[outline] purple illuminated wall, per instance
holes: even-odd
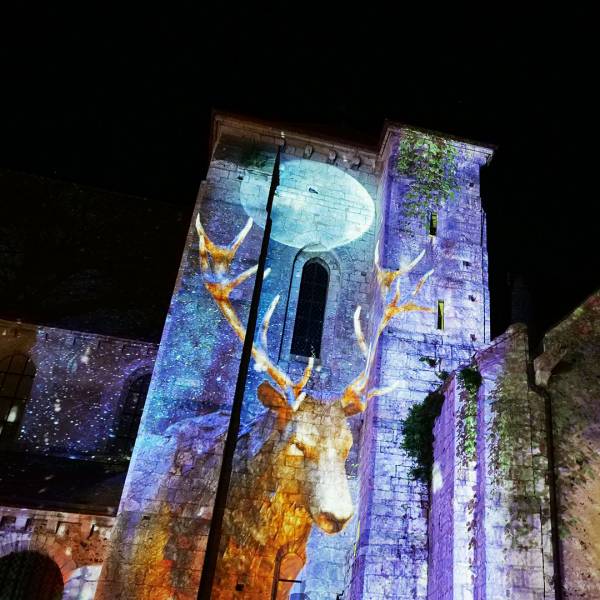
[[[384,150],[385,168],[380,187],[381,202],[385,209],[383,224],[379,234],[386,266],[406,261],[421,248],[427,249],[425,258],[410,276],[414,281],[429,268],[436,269],[430,283],[422,290],[419,301],[434,308],[440,300],[444,301],[445,329],[437,329],[436,315],[415,312],[396,322],[384,334],[380,357],[379,384],[400,383],[396,391],[369,404],[362,429],[361,470],[360,536],[351,589],[353,598],[375,597],[390,598],[425,598],[427,591],[427,515],[429,500],[427,487],[409,476],[412,463],[401,448],[401,419],[406,417],[410,406],[422,400],[440,382],[434,371],[451,371],[468,360],[475,350],[487,342],[489,334],[489,307],[487,281],[487,251],[485,239],[485,219],[479,195],[479,169],[489,159],[490,151],[459,144],[459,190],[457,200],[438,213],[438,227],[436,236],[429,235],[424,219],[406,218],[403,209],[405,194],[410,181],[397,175],[395,168],[399,131],[391,130]],[[429,367],[422,358],[434,359],[437,364],[435,368]]]

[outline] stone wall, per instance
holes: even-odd
[[[180,598],[195,598],[198,586],[222,454],[223,436],[226,431],[236,378],[241,345],[228,327],[215,304],[204,290],[198,260],[198,237],[192,222],[171,306],[166,322],[152,382],[122,499],[109,555],[103,570],[97,598],[165,598],[175,594]],[[224,141],[215,151],[216,158],[201,189],[194,215],[200,214],[207,234],[219,244],[229,243],[243,227],[247,217],[239,203],[240,184],[237,167],[218,160],[218,153],[241,153],[244,145]],[[238,272],[256,263],[263,232],[254,227],[236,259]],[[232,300],[238,312],[246,312],[253,282],[243,285],[243,298],[238,291]],[[268,181],[273,168],[274,144],[261,145],[267,158],[262,174]],[[196,417],[213,412],[208,422]]]
[[[285,138],[264,135],[264,129],[230,120],[222,127],[196,209],[211,240],[223,245],[241,230],[249,214],[255,221],[231,268],[236,273],[256,262],[265,219],[264,212],[276,146],[281,146],[280,178],[273,206],[273,225],[266,263],[270,273],[264,284],[258,313],[263,316],[276,295],[280,301],[268,324],[269,357],[280,371],[297,382],[307,365],[307,358],[292,355],[290,349],[302,268],[308,259],[318,259],[328,270],[330,277],[321,354],[304,389],[311,398],[298,412],[330,429],[323,433],[323,451],[339,437],[344,446],[358,440],[359,417],[347,420],[334,400],[365,366],[354,337],[353,316],[356,305],[368,305],[368,281],[373,265],[374,225],[379,209],[372,201],[378,181],[373,152],[292,136]],[[104,571],[100,597],[122,594],[132,574],[153,571],[135,590],[136,597],[170,595],[193,596],[198,582],[220,463],[220,451],[227,425],[241,346],[203,286],[197,252],[198,236],[192,227],[167,323],[136,449],[120,509],[113,549]],[[284,536],[263,544],[260,557],[251,549],[244,550],[239,560],[262,565],[260,572],[248,567],[217,567],[216,591],[228,598],[238,590],[245,597],[264,597],[257,585],[271,587],[280,549],[294,550],[306,563],[299,576],[303,592],[317,599],[343,592],[355,538],[351,501],[337,517],[344,530],[328,536],[318,530],[318,504],[309,511],[307,502],[321,502],[331,491],[308,493],[310,474],[292,455],[285,461],[268,491],[261,482],[246,483],[253,465],[267,461],[269,473],[287,455],[273,449],[271,414],[279,413],[257,396],[257,389],[267,377],[261,368],[250,372],[243,404],[242,426],[226,512],[221,561],[238,551],[230,545],[239,543],[238,527],[248,527],[260,510],[261,494],[280,489],[283,499],[295,493],[297,509],[286,503],[289,520],[299,510],[299,519]],[[354,444],[345,465],[341,459],[339,471],[341,489],[356,490],[358,446]],[[251,281],[232,292],[233,307],[244,322],[252,290]],[[274,516],[269,522],[253,525],[249,535],[265,535],[278,522]],[[293,432],[297,415],[285,431]],[[274,500],[265,497],[265,505],[274,507]],[[135,547],[150,549],[143,557]],[[323,422],[323,411],[331,413]],[[261,343],[260,330],[255,343]]]
[[[235,275],[257,262],[276,147],[280,148],[280,177],[272,208],[273,224],[266,262],[269,272],[262,289],[258,316],[266,318],[264,330],[257,330],[255,343],[269,352],[269,360],[255,352],[256,368],[249,373],[213,592],[218,597],[263,598],[272,591],[279,568],[301,580],[296,591],[323,600],[334,593],[377,598],[423,598],[427,587],[427,489],[407,476],[411,464],[401,449],[400,418],[438,382],[435,370],[450,370],[466,360],[486,339],[488,319],[483,221],[478,192],[478,171],[491,152],[460,143],[461,188],[457,204],[439,214],[439,234],[432,236],[419,223],[406,221],[401,211],[407,183],[393,169],[399,131],[390,129],[383,155],[233,119],[217,118],[213,158],[195,210],[211,240],[223,246],[241,231],[249,215],[254,221],[233,262],[221,263]],[[199,580],[242,345],[230,328],[243,328],[252,291],[252,279],[231,291],[232,310],[241,317],[239,326],[227,307],[227,323],[207,291],[227,278],[217,267],[222,251],[204,241],[209,257],[197,257],[197,232],[191,227],[118,517],[112,548],[103,572],[98,598],[194,597]],[[309,361],[290,352],[302,266],[310,259],[318,259],[331,275],[321,352],[301,395],[286,380],[299,381]],[[375,328],[383,311],[373,261],[376,238],[382,267],[390,270],[409,263],[424,248],[426,256],[403,284],[410,291],[431,267],[437,271],[419,294],[419,302],[434,312],[439,299],[446,303],[445,329],[438,329],[436,314],[414,312],[394,320],[382,335]],[[362,306],[361,320],[372,348],[382,337],[369,387],[395,385],[395,391],[369,399],[361,433],[361,418],[339,402],[344,390],[363,368],[364,358],[355,342],[353,321],[356,305]],[[421,362],[424,357],[436,362],[435,369]],[[305,565],[301,572],[290,572],[291,565]],[[289,399],[280,393],[287,386]]]
[[[600,586],[600,480],[597,476],[600,471],[600,449],[600,294],[596,293],[546,334],[543,340],[543,353],[535,359],[536,381],[543,389],[550,407],[553,424],[553,447],[555,459],[557,514],[556,526],[559,534],[559,553],[564,599],[597,598]]]
[[[600,304],[597,294],[546,335],[542,354],[536,358],[534,383],[526,329],[516,325],[490,343],[485,220],[479,195],[479,170],[492,152],[457,141],[460,189],[456,199],[438,212],[437,232],[432,236],[423,220],[404,214],[409,181],[394,169],[402,127],[389,127],[380,153],[238,120],[218,118],[212,161],[195,209],[210,240],[222,246],[230,243],[251,216],[254,221],[229,268],[233,277],[257,262],[265,224],[265,208],[276,152],[280,149],[280,178],[273,205],[273,221],[255,340],[270,356],[254,361],[248,377],[212,597],[262,600],[277,593],[309,598],[476,600],[554,598],[558,582],[566,598],[593,598],[600,585],[597,457],[600,446],[599,378]],[[199,585],[242,346],[234,317],[225,318],[204,285],[223,281],[213,262],[220,253],[211,246],[208,273],[202,273],[196,228],[191,226],[117,520],[80,513],[0,507],[0,556],[24,550],[40,551],[55,560],[66,582],[64,598],[90,598],[107,599],[194,600]],[[17,352],[31,357],[36,369],[31,395],[23,410],[20,436],[9,449],[67,457],[111,458],[111,441],[129,382],[152,369],[157,348],[150,344],[0,320],[0,359]],[[403,303],[427,271],[435,270],[414,299],[424,309],[395,317],[381,334],[368,389],[383,388],[387,392],[369,398],[365,409],[349,410],[339,399],[366,362],[356,340],[353,312],[359,304],[367,345],[376,346],[378,324],[390,299],[382,299],[373,259],[377,240],[382,268],[394,271],[425,250],[425,256],[400,283]],[[306,383],[284,396],[285,380],[299,381],[310,360],[291,352],[302,269],[309,260],[318,260],[330,274],[321,352]],[[434,428],[434,461],[430,486],[411,477],[412,461],[402,448],[402,418],[444,379],[444,372],[452,372],[442,385],[445,400]],[[231,291],[231,305],[244,329],[254,282],[252,277]],[[465,410],[475,402],[475,455],[464,454]],[[473,399],[466,392],[460,374],[466,366],[479,370],[483,381]],[[438,327],[437,302],[444,301],[444,327]],[[265,318],[275,297],[280,298],[273,313]]]
[[[368,282],[373,266],[375,222],[381,218],[382,207],[373,202],[372,207],[361,201],[365,194],[376,197],[379,174],[371,157],[363,155],[360,164],[350,161],[359,155],[359,149],[336,150],[314,144],[310,156],[306,159],[306,148],[288,140],[282,155],[282,167],[292,164],[278,192],[302,191],[317,208],[315,231],[310,233],[312,241],[301,249],[271,242],[267,259],[271,272],[263,289],[263,311],[276,293],[281,294],[281,311],[273,316],[268,337],[274,340],[274,348],[280,347],[278,365],[297,380],[306,366],[306,358],[291,355],[290,349],[302,268],[306,261],[315,258],[324,262],[329,269],[330,278],[320,359],[306,387],[307,392],[328,401],[340,396],[343,390],[364,367],[364,359],[359,350],[354,334],[353,315],[357,306],[361,306],[366,320],[370,301]],[[306,564],[298,577],[304,582],[298,587],[313,600],[324,600],[344,592],[348,560],[353,555],[357,523],[354,516],[339,533],[331,536],[313,525],[306,546]],[[347,419],[354,441],[345,466],[353,503],[356,503],[360,416]],[[286,228],[288,239],[298,238],[307,227],[282,215],[278,227]],[[256,387],[265,377],[260,373],[252,373],[245,402],[247,409],[256,404]],[[336,232],[343,231],[348,236],[356,236],[355,227],[365,232],[342,246]],[[330,230],[332,222],[336,224],[335,240]],[[332,429],[330,436],[334,437],[340,433]],[[318,232],[318,223],[322,223],[323,233]],[[308,187],[319,193],[309,192]]]
[[[409,263],[424,249],[425,256],[404,283],[403,294],[408,294],[427,271],[434,268],[434,273],[419,293],[418,304],[431,308],[432,312],[410,312],[396,319],[384,334],[381,345],[377,384],[383,386],[394,384],[398,386],[394,392],[370,401],[362,431],[361,474],[360,540],[353,577],[351,598],[425,598],[427,591],[427,518],[429,493],[426,486],[410,477],[411,461],[402,449],[401,421],[414,403],[421,401],[440,382],[436,372],[449,371],[468,361],[473,352],[488,340],[489,307],[487,301],[487,253],[483,229],[484,219],[479,196],[479,169],[490,158],[489,150],[458,144],[460,185],[457,201],[438,212],[438,234],[430,236],[424,218],[408,218],[404,210],[405,197],[410,181],[398,175],[395,168],[400,129],[390,128],[382,156],[385,167],[380,186],[381,207],[385,207],[379,235],[382,265],[390,270]],[[436,309],[439,299],[445,302],[445,328],[437,329]],[[435,367],[428,366],[424,359],[435,361]]]
[[[456,390],[456,379],[453,377],[444,388],[445,399],[440,416],[435,423],[433,431],[435,442],[434,463],[432,471],[431,494],[428,528],[429,549],[428,566],[428,584],[427,599],[441,599],[454,598],[454,589],[458,586],[454,580],[455,541],[455,533],[457,529],[455,522],[456,512],[454,508],[456,497],[457,464],[455,415],[456,411],[455,401],[457,397]],[[461,503],[457,508],[466,516],[466,507]]]
[[[152,373],[157,348],[156,344],[0,320],[0,360],[17,353],[30,357],[35,368],[35,374],[29,398],[16,416],[21,425],[18,438],[4,449],[69,456],[99,457],[114,454],[113,440],[116,432],[124,399],[131,382],[139,376]]]
[[[430,573],[428,598],[439,600],[470,598],[489,600],[501,597],[520,599],[554,598],[554,581],[545,420],[543,397],[531,387],[528,377],[530,363],[526,328],[514,325],[508,332],[474,355],[471,365],[481,373],[482,381],[476,396],[477,430],[470,433],[476,441],[475,454],[470,456],[464,451],[465,422],[464,403],[469,401],[469,395],[460,381],[460,370],[454,373],[443,388],[445,399],[440,417],[435,423],[434,462],[429,527],[430,553],[429,557]]]

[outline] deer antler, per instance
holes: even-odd
[[[257,264],[232,278],[230,272],[232,262],[239,248],[252,227],[254,221],[250,217],[244,227],[229,245],[221,246],[213,243],[205,232],[198,213],[196,220],[196,227],[199,239],[199,247],[200,263],[205,287],[215,301],[221,312],[243,344],[247,331],[240,321],[231,303],[230,296],[233,290],[257,272]],[[297,383],[292,382],[288,375],[274,364],[268,356],[267,334],[271,318],[280,299],[278,294],[272,301],[263,318],[260,335],[260,345],[252,344],[252,353],[257,370],[266,372],[280,389],[295,409],[304,397],[303,389],[310,378],[315,360],[310,358],[302,377]],[[265,269],[264,277],[268,276],[270,269]]]
[[[384,305],[383,312],[376,330],[373,343],[368,347],[363,333],[360,319],[361,307],[357,306],[354,316],[354,329],[358,345],[366,360],[365,368],[344,390],[341,400],[344,410],[348,416],[365,411],[367,399],[388,393],[398,386],[393,385],[382,388],[367,389],[379,342],[382,333],[392,319],[397,315],[404,312],[417,311],[432,312],[431,308],[418,305],[409,299],[417,294],[433,271],[429,271],[423,275],[412,292],[406,297],[401,300],[399,276],[409,273],[418,264],[425,254],[425,249],[409,264],[396,270],[388,270],[381,267],[379,260],[379,241],[375,248],[375,262],[376,277],[382,301]],[[395,289],[393,295],[388,302],[389,292],[393,285]]]

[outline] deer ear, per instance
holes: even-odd
[[[290,408],[286,399],[283,394],[274,388],[268,381],[264,381],[258,386],[257,395],[262,404],[266,407],[270,409],[278,410],[286,408]]]

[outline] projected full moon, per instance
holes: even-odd
[[[319,162],[282,157],[280,168],[280,183],[274,199],[272,213],[272,238],[285,245],[298,248],[315,247],[328,250],[348,243],[358,238],[369,229],[374,217],[374,203],[369,193],[356,179],[337,167]],[[264,227],[265,219],[263,204],[268,194],[268,181],[258,173],[248,172],[241,186],[241,202],[247,214],[252,217],[259,226]]]

